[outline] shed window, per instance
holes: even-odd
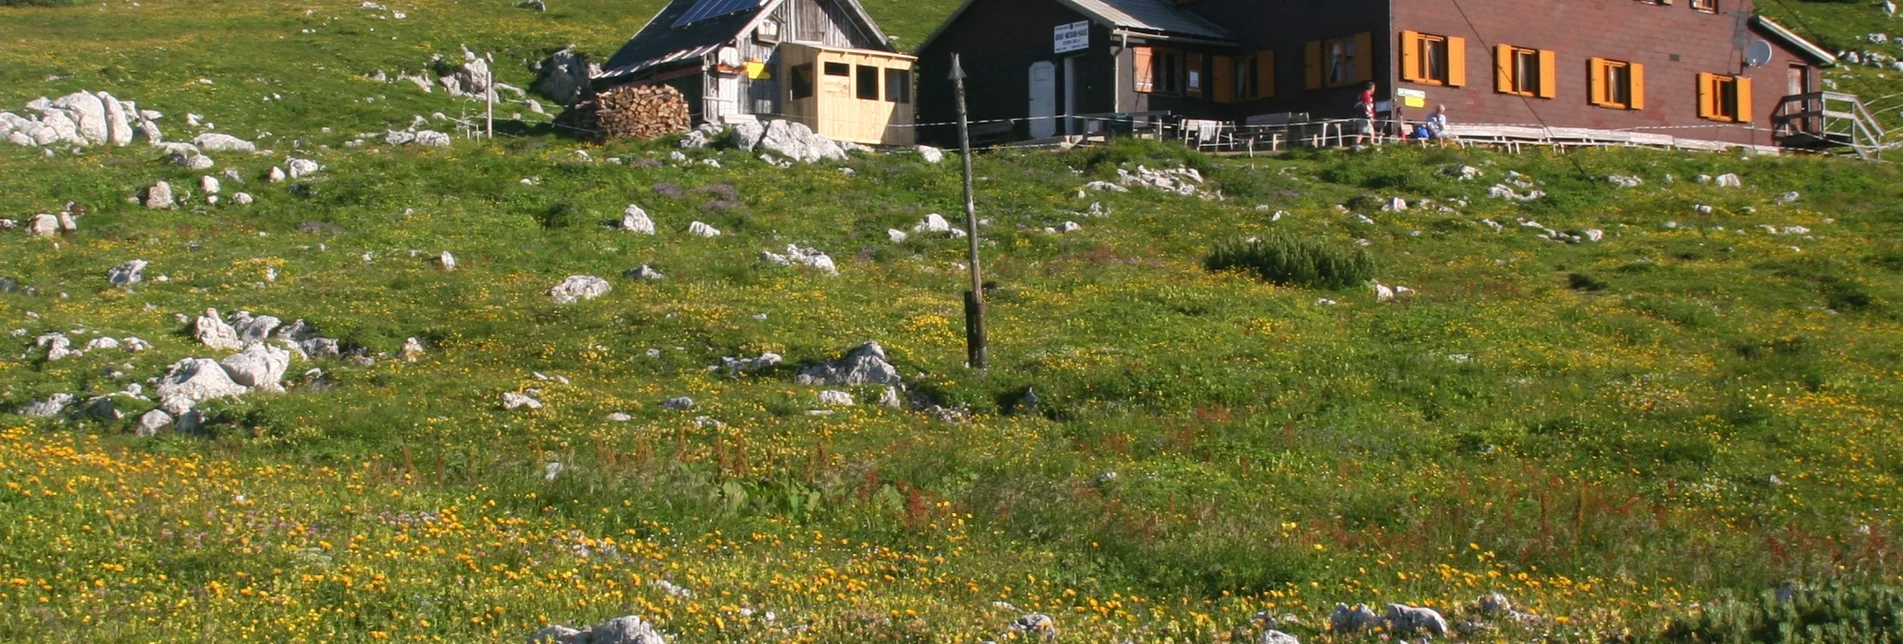
[[[881,96],[880,90],[881,70],[876,66],[859,65],[856,69],[856,80],[857,92],[856,97],[861,100],[880,100]]]
[[[1557,78],[1556,53],[1549,50],[1540,50],[1501,44],[1495,46],[1496,92],[1528,97],[1555,98],[1557,94]]]
[[[847,77],[851,76],[851,67],[849,64],[836,62],[826,62],[824,68],[824,72],[826,76]]]
[[[791,67],[788,75],[791,98],[795,100],[810,98],[814,93],[814,66],[811,62]]]
[[[890,102],[908,105],[911,101],[911,71],[904,69],[885,69],[885,99]]]
[[[1466,85],[1466,70],[1465,39],[1461,38],[1402,31],[1401,35],[1402,79],[1414,83],[1459,87]]]
[[[1751,97],[1751,79],[1739,76],[1702,73],[1698,75],[1699,91],[1699,117],[1710,120],[1728,122],[1752,122]]]
[[[1365,32],[1351,36],[1308,42],[1306,48],[1306,84],[1309,89],[1347,86],[1373,79],[1374,58],[1372,33]]]
[[[1644,70],[1641,64],[1595,58],[1589,61],[1590,102],[1597,106],[1615,109],[1642,110],[1644,105]]]

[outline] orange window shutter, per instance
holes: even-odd
[[[1355,82],[1374,80],[1374,52],[1372,32],[1363,32],[1354,36],[1354,50]]]
[[[1752,106],[1752,79],[1743,77],[1736,77],[1736,95],[1737,99],[1736,112],[1738,122],[1749,123],[1753,121]]]
[[[1500,44],[1495,46],[1494,58],[1495,62],[1495,73],[1496,91],[1500,93],[1514,93],[1513,72],[1513,49],[1510,45]]]
[[[1262,98],[1273,97],[1276,92],[1275,55],[1273,51],[1266,51],[1257,54],[1257,72],[1258,90],[1257,95],[1249,98]]]
[[[1608,94],[1606,86],[1606,67],[1604,59],[1592,58],[1589,62],[1589,102],[1594,105],[1605,106],[1607,103],[1606,98]]]
[[[1630,98],[1629,109],[1636,110],[1643,110],[1645,105],[1645,78],[1643,65],[1635,63],[1629,63]]]
[[[1234,91],[1233,74],[1233,60],[1225,56],[1213,56],[1212,84],[1214,100],[1219,103],[1231,103],[1237,98]]]
[[[1538,91],[1538,97],[1550,99],[1557,97],[1557,85],[1558,77],[1556,52],[1548,50],[1539,50],[1538,57],[1540,72]]]
[[[1713,119],[1716,112],[1714,108],[1715,83],[1713,74],[1705,73],[1700,73],[1696,75],[1698,107],[1698,117],[1706,119]]]
[[[1152,47],[1140,46],[1133,48],[1134,83],[1133,87],[1134,91],[1142,93],[1149,93],[1154,91],[1154,72],[1152,64],[1153,52]]]
[[[1456,87],[1464,87],[1467,83],[1467,72],[1466,39],[1457,37],[1447,38],[1448,74],[1447,84]]]
[[[1420,36],[1417,32],[1409,31],[1402,31],[1400,35],[1400,78],[1405,81],[1418,82],[1422,80],[1419,70],[1421,66],[1421,62],[1419,58],[1420,42]]]
[[[1317,89],[1323,86],[1323,76],[1324,62],[1322,58],[1322,41],[1309,41],[1305,46],[1306,85],[1307,89]]]

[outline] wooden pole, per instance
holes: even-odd
[[[966,293],[965,304],[967,323],[968,358],[971,369],[983,371],[987,367],[988,345],[985,326],[982,272],[979,251],[979,233],[975,207],[972,161],[964,82],[965,76],[958,54],[953,54],[951,79],[955,82],[960,141],[963,163],[963,176],[971,289]]]
[[[493,140],[493,109],[495,102],[496,95],[495,84],[492,69],[486,90],[485,123],[486,138]]]

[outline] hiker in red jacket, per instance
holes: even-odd
[[[1376,101],[1375,94],[1377,87],[1375,82],[1370,81],[1365,86],[1356,104],[1357,112],[1357,119],[1354,124],[1356,128],[1356,147],[1362,146],[1364,139],[1372,138],[1375,144],[1379,144],[1379,136],[1375,128],[1376,110]]]

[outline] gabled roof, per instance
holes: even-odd
[[[1801,54],[1806,56],[1823,66],[1834,66],[1838,61],[1837,57],[1821,47],[1800,36],[1793,31],[1761,15],[1753,16],[1753,23],[1765,33]]]
[[[787,0],[768,0],[756,8],[710,19],[693,22],[677,28],[673,25],[702,0],[672,0],[603,65],[602,77],[624,76],[673,62],[693,60],[719,49],[748,31]],[[868,36],[877,42],[880,51],[892,51],[884,34],[857,0],[818,0],[838,3]]]
[[[1165,37],[1174,36],[1233,42],[1233,37],[1226,29],[1199,15],[1178,7],[1169,0],[1054,0],[1062,5],[1110,28],[1152,33]],[[961,17],[977,0],[967,0],[948,17],[934,33],[919,45],[915,51],[923,51]]]

